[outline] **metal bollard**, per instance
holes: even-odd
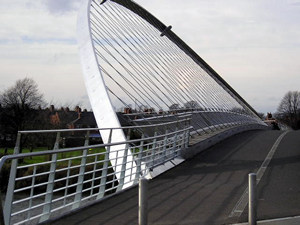
[[[141,178],[139,181],[139,225],[147,225],[148,215],[147,216],[148,200],[148,180],[144,178]]]
[[[256,218],[257,220],[257,201],[256,184],[256,174],[254,173],[250,173],[248,177],[249,178],[248,183],[249,181],[249,202],[248,215],[248,219],[249,225],[257,225]]]

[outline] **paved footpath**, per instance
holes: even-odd
[[[279,136],[284,133],[281,131],[249,131],[230,138],[216,145],[149,182],[149,225],[169,225],[173,224],[186,225],[215,225],[239,223],[247,221],[247,207],[242,213],[235,213],[234,209],[237,209],[237,204],[247,187],[248,173],[258,171]],[[269,162],[258,185],[258,219],[262,220],[296,216],[300,216],[300,132],[290,131],[283,138],[275,150],[273,157]],[[87,208],[81,210],[75,214],[63,217],[56,221],[49,222],[49,224],[64,225],[86,224],[91,225],[133,225],[138,224],[138,189],[135,187]]]

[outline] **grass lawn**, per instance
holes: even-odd
[[[67,159],[60,162],[59,163],[60,166],[64,166],[68,165],[68,161],[71,160],[73,165],[80,164],[81,162],[81,157],[83,153],[83,151],[72,151],[74,152],[58,153],[57,156],[57,160]],[[51,161],[52,155],[42,155],[40,156],[28,157],[24,158],[23,165],[30,164],[40,163],[48,161]],[[93,149],[89,149],[87,153],[87,163],[91,162],[95,160],[95,156],[90,156],[88,155],[100,153],[105,153],[105,148],[95,148]],[[32,152],[38,152],[48,150],[46,147],[41,147],[37,148],[33,148]],[[22,148],[22,153],[31,153],[30,149],[26,148]],[[8,148],[7,150],[7,154],[13,154],[14,150],[13,148]],[[0,156],[1,158],[4,154],[5,150],[4,148],[0,148]],[[97,159],[99,161],[104,159],[104,154],[100,154]],[[73,159],[69,159],[71,158],[75,158]]]

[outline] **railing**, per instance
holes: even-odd
[[[257,118],[253,118],[252,116],[243,114],[237,112],[225,111],[213,111],[194,109],[185,109],[183,110],[179,110],[169,111],[168,114],[145,114],[148,116],[142,115],[139,113],[129,114],[125,114],[124,117],[126,117],[136,125],[149,124],[153,124],[165,122],[179,119],[187,113],[191,115],[191,124],[193,125],[193,129],[191,130],[191,134],[197,134],[210,133],[214,132],[219,129],[249,124],[257,124],[263,126],[267,126],[261,119]]]
[[[101,129],[79,129],[36,131],[19,131],[14,154],[3,156],[0,161],[0,171],[6,165],[10,164],[10,175],[6,195],[3,214],[1,209],[1,215],[4,219],[3,224],[29,224],[41,222],[60,215],[64,212],[70,211],[98,200],[122,190],[124,186],[137,184],[140,177],[149,177],[152,169],[179,156],[182,149],[188,146],[190,134],[190,117],[184,117],[180,120],[161,124],[116,128],[109,128],[109,141],[105,144],[89,145],[90,132]],[[20,153],[22,143],[21,138],[30,135],[56,134],[53,150],[35,151],[27,153]],[[60,146],[64,147],[65,133],[86,132],[84,146],[60,149]],[[127,142],[110,143],[116,129],[123,129],[127,135]],[[149,129],[158,129],[164,127],[165,133],[161,134],[155,131],[154,135],[145,137],[145,132],[140,132]],[[110,151],[113,147],[118,150],[114,152],[115,158],[111,158]],[[136,139],[128,140],[137,129],[140,135],[135,134]],[[117,165],[121,167],[119,174],[115,173]],[[132,161],[128,161],[128,154],[133,155]],[[113,160],[118,163],[112,165]],[[128,171],[136,171],[129,174]]]

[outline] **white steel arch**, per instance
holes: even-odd
[[[98,127],[99,128],[117,128],[121,126],[108,94],[101,71],[100,72],[98,61],[95,52],[91,34],[90,19],[90,9],[92,0],[83,0],[78,14],[77,33],[80,57],[85,84],[86,88]],[[110,161],[115,171],[115,174],[119,180],[121,175],[122,165],[123,162],[120,157],[126,152],[119,149],[125,149],[126,145],[119,145],[117,146],[111,146],[109,155]],[[118,129],[113,132],[110,142],[109,140],[110,130],[101,130],[100,132],[104,143],[113,142],[123,142],[127,140],[122,129]],[[131,165],[126,165],[124,185],[123,188],[131,186],[135,177],[129,176],[135,173],[136,167]],[[127,162],[132,162],[133,157],[130,151],[128,151],[128,158]],[[133,170],[133,173],[130,170]]]
[[[176,120],[182,115],[188,113],[192,114],[191,122],[193,126],[193,132],[200,133],[208,130],[213,131],[231,124],[263,124],[255,110],[201,58],[174,33],[171,30],[171,26],[166,26],[144,9],[131,0],[82,0],[82,6],[79,13],[78,22],[78,40],[84,78],[87,90],[97,123],[99,128],[121,127],[115,108],[119,107],[116,102],[129,109],[124,116],[133,125],[150,124],[171,120]],[[123,165],[126,160],[116,159],[116,151],[124,148],[124,158],[128,157],[129,161],[134,161],[132,153],[124,146],[119,145],[110,149],[110,160],[118,178],[123,175],[126,179],[124,188],[132,184],[128,170],[135,170],[137,165]],[[109,130],[102,130],[101,133],[104,143],[113,142],[122,142],[127,139],[121,128],[109,139]],[[159,133],[165,133],[161,129]],[[132,110],[132,105],[136,106]],[[124,166],[126,171],[124,176]]]

